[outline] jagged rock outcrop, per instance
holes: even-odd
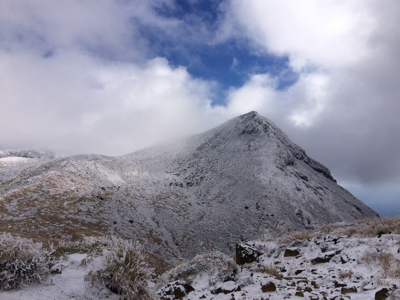
[[[115,234],[141,241],[151,253],[165,261],[171,262],[180,257],[191,257],[205,249],[214,249],[226,252],[234,252],[237,241],[254,239],[264,235],[277,236],[287,232],[314,228],[323,224],[341,221],[349,221],[379,216],[335,182],[328,168],[308,157],[303,149],[291,142],[286,135],[271,122],[254,111],[231,120],[208,132],[168,144],[150,148],[120,157],[110,157],[98,155],[84,155],[65,157],[35,157],[30,159],[28,155],[18,163],[1,162],[0,182],[0,231],[13,231],[24,236],[34,235],[41,240],[56,238],[74,239],[86,234]]]

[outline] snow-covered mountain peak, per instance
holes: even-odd
[[[1,230],[26,235],[33,234],[41,240],[60,238],[75,239],[84,235],[115,234],[141,241],[152,254],[164,261],[171,262],[181,257],[191,257],[205,249],[213,249],[230,253],[238,241],[254,239],[264,236],[272,237],[296,230],[311,229],[327,223],[349,221],[378,216],[375,212],[338,185],[327,168],[306,155],[305,151],[295,144],[277,127],[267,119],[255,112],[251,112],[226,122],[210,131],[164,145],[149,148],[120,157],[85,155],[57,158],[38,159],[24,164],[5,163],[0,165],[0,219],[7,221],[0,224]]]

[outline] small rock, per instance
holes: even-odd
[[[300,269],[295,271],[295,275],[297,275],[303,272],[304,271],[306,271],[304,269]]]
[[[332,283],[334,283],[335,288],[344,287],[345,287],[348,285],[342,281],[336,281],[336,280]]]
[[[312,288],[308,286],[304,288],[304,291],[311,293],[312,292]]]
[[[375,300],[383,300],[388,298],[389,296],[389,290],[386,288],[384,288],[375,293]]]
[[[262,292],[269,292],[276,291],[276,285],[272,282],[266,282],[261,285]]]
[[[311,286],[312,284],[315,289],[319,289],[319,285],[315,282],[317,281],[312,280],[314,281],[311,281]]]
[[[296,248],[288,248],[285,250],[284,257],[289,257],[298,256],[300,253],[300,249]]]
[[[341,255],[340,258],[342,264],[344,264],[348,262],[349,261],[349,257],[345,254],[343,255]]]
[[[304,293],[301,291],[296,291],[295,296],[302,297],[304,297]]]

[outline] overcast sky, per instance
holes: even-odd
[[[342,185],[383,215],[400,214],[400,1],[396,0],[301,0],[297,1],[271,0],[117,0],[92,1],[72,0],[0,0],[0,150],[26,148],[48,148],[69,150],[78,153],[96,153],[110,155],[120,155],[173,138],[205,131],[233,117],[254,110],[273,121],[312,157],[326,165]]]

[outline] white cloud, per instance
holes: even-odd
[[[33,147],[65,148],[81,152],[92,152],[108,154],[123,154],[165,139],[202,131],[239,114],[256,110],[272,120],[313,157],[328,165],[340,179],[372,183],[399,177],[399,155],[400,143],[398,127],[400,116],[399,96],[400,30],[399,22],[400,6],[397,0],[379,1],[319,1],[315,0],[293,1],[279,1],[233,0],[220,5],[226,16],[214,25],[219,25],[218,35],[214,37],[214,30],[197,19],[184,27],[186,21],[160,16],[154,9],[163,5],[172,7],[175,3],[171,0],[133,1],[39,1],[3,0],[0,12],[0,129],[1,133],[0,148]],[[211,107],[210,100],[218,85],[212,82],[195,79],[182,67],[173,67],[163,58],[157,57],[144,30],[149,30],[180,48],[198,43],[210,44],[232,39],[260,54],[269,53],[288,56],[290,65],[299,75],[299,81],[285,90],[277,91],[277,79],[267,74],[250,74],[244,86],[227,91],[227,107]]]
[[[2,133],[3,148],[8,145],[16,147],[36,147],[41,146],[79,151],[109,154],[123,154],[168,139],[195,132],[200,132],[217,123],[205,124],[203,121],[211,109],[210,102],[208,97],[212,91],[212,84],[193,79],[184,68],[172,68],[165,59],[158,58],[149,61],[143,65],[115,63],[106,64],[87,56],[75,53],[62,53],[46,59],[33,55],[11,55],[3,52],[0,56],[3,62],[0,73],[1,85],[0,98],[9,100],[3,103],[0,118]]]
[[[225,5],[226,15],[221,37],[226,39],[232,37],[250,40],[254,49],[260,53],[272,53],[288,56],[290,65],[299,75],[299,81],[285,91],[276,91],[272,85],[254,84],[254,77],[264,78],[261,74],[252,76],[248,83],[230,93],[231,101],[228,105],[228,109],[236,112],[253,109],[258,110],[275,122],[314,157],[327,164],[340,179],[372,183],[387,180],[399,180],[400,156],[400,142],[398,126],[400,117],[399,93],[400,61],[400,26],[398,18],[400,11],[400,3],[396,1],[320,1],[314,0],[294,1],[280,1],[232,0],[229,5]]]
[[[255,44],[264,49],[282,55],[289,55],[293,67],[299,70],[307,63],[321,67],[341,66],[356,63],[371,55],[370,50],[366,45],[374,32],[377,22],[368,2],[360,0],[356,1],[335,0],[321,2],[317,0],[289,1],[263,1],[251,0],[247,1],[237,0],[232,0],[229,9],[229,23],[238,23],[244,32]]]

